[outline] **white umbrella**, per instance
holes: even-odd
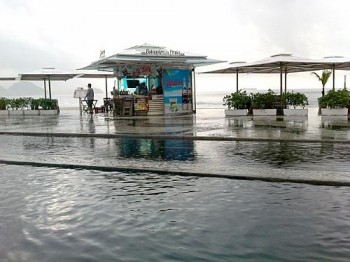
[[[114,73],[110,72],[96,71],[83,71],[85,72],[80,72],[80,74],[76,77],[81,78],[104,78],[105,80],[105,85],[106,99],[108,99],[108,90],[107,79],[110,78],[115,78]]]
[[[328,65],[327,69],[332,69],[333,79],[333,91],[335,88],[335,69],[342,70],[350,70],[350,58],[348,58],[341,56],[330,56],[326,57],[323,57],[325,58],[321,61],[324,61],[326,65]]]
[[[285,72],[285,92],[286,90],[286,77],[287,73],[292,73],[309,71],[320,70],[325,69],[327,66],[324,62],[319,60],[315,60],[294,56],[290,54],[278,54],[264,59],[249,63],[233,63],[232,66],[222,69],[205,72],[208,73],[264,73],[280,73],[280,94],[282,94],[282,76]]]
[[[14,81],[18,79],[15,77],[0,77],[0,81]]]
[[[48,81],[49,87],[49,99],[51,99],[51,81],[65,81],[79,75],[79,72],[75,71],[65,71],[53,68],[42,68],[42,69],[26,73],[19,74],[19,78],[20,80],[39,81],[43,80],[44,82],[45,97],[46,99],[46,81]]]

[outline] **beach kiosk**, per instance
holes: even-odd
[[[131,47],[121,52],[111,56],[102,58],[81,69],[108,71],[112,71],[117,79],[117,84],[113,89],[112,93],[113,97],[112,101],[114,114],[118,116],[153,115],[165,115],[188,114],[195,113],[195,67],[224,62],[219,60],[209,59],[205,56],[193,54],[154,45],[144,44]]]

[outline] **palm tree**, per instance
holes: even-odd
[[[313,72],[311,73],[317,77],[319,81],[321,81],[323,89],[322,90],[322,97],[324,96],[325,92],[325,86],[332,72],[330,71],[332,70],[323,70],[322,74],[321,76],[315,72]]]

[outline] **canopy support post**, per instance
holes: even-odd
[[[106,98],[108,98],[108,94],[107,81],[107,76],[105,76],[105,86]]]
[[[238,94],[239,89],[238,78],[238,68],[236,71],[236,91]]]
[[[333,70],[332,68],[333,74],[333,92],[335,89],[335,65],[333,65]]]
[[[285,68],[285,88],[284,93],[287,93],[287,68]]]
[[[193,91],[192,100],[193,112],[196,113],[196,92],[195,81],[196,83],[195,78],[195,69],[192,69],[192,77],[193,81],[192,86],[192,93]]]
[[[282,63],[280,66],[280,94],[282,97],[283,87],[282,89],[283,81],[283,74]]]
[[[46,100],[47,96],[47,91],[46,84],[46,80],[44,77],[44,97]]]
[[[49,88],[49,98],[51,101],[51,84],[50,77],[48,78]]]

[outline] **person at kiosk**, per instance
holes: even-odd
[[[142,95],[146,96],[148,95],[148,91],[147,87],[143,81],[140,85],[141,86],[136,87],[136,89],[134,93],[134,94],[138,95]]]
[[[92,108],[94,100],[94,91],[91,86],[91,82],[90,84],[89,82],[88,87],[85,98],[87,101],[88,109],[88,113],[93,113],[93,109]]]

